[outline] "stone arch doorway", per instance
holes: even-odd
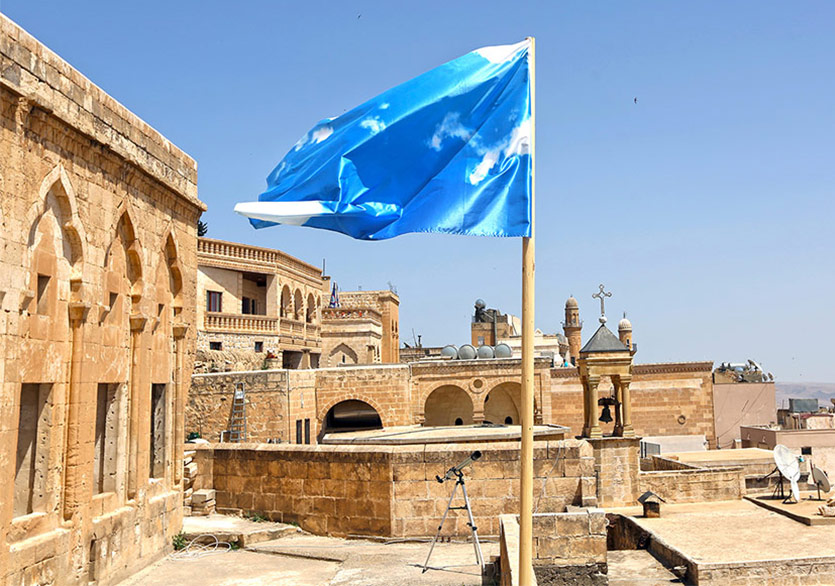
[[[519,408],[521,397],[521,386],[519,383],[507,382],[498,385],[487,394],[484,401],[484,419],[485,423],[516,425],[520,424]]]
[[[473,403],[468,393],[459,387],[452,385],[444,385],[432,391],[427,398],[424,407],[424,426],[442,426],[469,425],[473,423]]]
[[[379,413],[369,404],[360,400],[352,399],[339,402],[329,409],[323,420],[323,434],[335,432],[341,432],[382,429],[382,423]]]

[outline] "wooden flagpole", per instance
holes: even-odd
[[[529,586],[532,582],[532,546],[533,458],[534,392],[534,326],[535,254],[534,223],[535,211],[535,39],[530,36],[529,62],[531,111],[530,120],[531,126],[530,149],[531,171],[531,236],[522,239],[522,372],[521,455],[519,532],[519,586]]]

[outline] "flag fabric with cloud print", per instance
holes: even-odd
[[[268,188],[256,201],[236,204],[235,211],[248,217],[257,229],[278,223],[300,225],[337,231],[358,239],[381,240],[407,233],[428,232],[486,236],[525,237],[531,235],[531,102],[529,60],[530,40],[516,44],[482,48],[449,62],[400,85],[335,118],[323,119],[299,140],[267,178]]]

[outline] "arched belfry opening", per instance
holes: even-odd
[[[364,401],[352,399],[340,402],[329,409],[323,421],[323,433],[358,431],[382,429],[382,422],[378,412],[370,405]]]

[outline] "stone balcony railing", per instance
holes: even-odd
[[[309,341],[319,341],[321,326],[287,318],[270,317],[261,315],[210,313],[206,313],[204,317],[204,330],[211,331],[256,334],[279,334]]]
[[[339,320],[362,319],[370,319],[378,322],[382,322],[382,314],[377,310],[369,308],[332,308],[322,308],[322,320]]]
[[[304,328],[305,324],[303,321],[287,318],[282,318],[280,324],[280,330],[282,334],[300,337],[304,336]]]
[[[235,260],[287,268],[294,270],[298,273],[319,279],[321,278],[321,269],[312,265],[303,262],[281,251],[212,239],[198,238],[198,256],[207,257],[223,260]]]
[[[206,313],[204,317],[204,329],[214,331],[228,331],[237,332],[274,334],[278,332],[278,319],[274,317],[270,317],[258,315],[231,314],[213,313]]]

